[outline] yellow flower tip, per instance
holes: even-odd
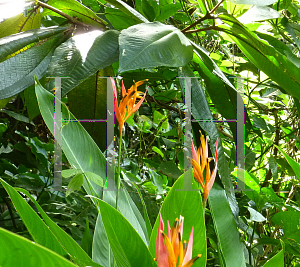
[[[198,254],[197,256],[198,258],[202,257],[202,254]]]
[[[155,259],[154,257],[154,261],[157,261],[156,257]]]

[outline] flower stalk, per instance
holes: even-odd
[[[114,92],[114,105],[115,115],[118,121],[120,134],[119,143],[118,165],[116,182],[117,186],[116,203],[116,209],[118,209],[118,204],[120,184],[121,162],[121,153],[122,137],[124,124],[129,117],[139,109],[145,98],[147,91],[143,94],[143,92],[137,91],[137,87],[143,84],[145,81],[139,81],[130,87],[126,93],[126,89],[122,80],[122,99],[118,105],[118,95],[116,85],[114,80],[111,76],[111,80]],[[138,103],[135,102],[139,99]]]

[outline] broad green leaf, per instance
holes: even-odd
[[[2,99],[15,95],[28,87],[34,83],[34,75],[36,75],[38,79],[42,78],[46,72],[54,51],[56,47],[66,40],[67,36],[66,37],[63,33],[59,33],[53,38],[43,43],[43,41],[37,45],[19,54],[0,63],[0,99]]]
[[[284,251],[282,250],[279,252],[263,265],[263,267],[283,267],[285,266],[284,261]]]
[[[67,253],[53,234],[47,226],[30,206],[26,201],[14,188],[9,185],[2,179],[0,181],[5,189],[9,195],[17,211],[28,230],[34,241],[39,244],[63,256],[67,256]]]
[[[217,183],[215,183],[209,194],[209,203],[211,210],[212,216],[214,223],[215,230],[217,234],[220,247],[223,256],[227,267],[246,267],[244,256],[243,248],[234,218],[231,211],[224,189]]]
[[[299,163],[298,163],[293,159],[286,154],[279,146],[276,146],[279,150],[284,156],[295,173],[295,174],[300,181],[300,167]]]
[[[0,245],[1,249],[0,258],[0,267],[25,266],[37,266],[41,267],[56,266],[73,267],[78,266],[67,260],[63,257],[48,249],[23,237],[8,231],[0,227]]]
[[[118,32],[113,30],[109,30],[105,32],[97,30],[94,31],[77,35],[67,41],[58,47],[53,55],[47,74],[49,77],[69,77],[62,80],[62,95],[66,94],[100,69],[102,69],[118,60]],[[47,89],[51,90],[55,87],[53,78],[51,80],[47,86]]]
[[[300,243],[300,215],[299,211],[285,211],[283,212],[279,212],[274,215],[271,220],[272,222],[277,224],[278,225],[283,229],[284,235],[288,238],[292,239],[299,243]]]
[[[121,73],[126,71],[144,68],[151,68],[161,66],[167,66],[176,67],[185,66],[192,58],[193,50],[192,52],[192,47],[188,39],[176,28],[172,26],[163,24],[159,22],[154,22],[152,23],[144,23],[132,26],[122,31],[119,38],[120,50],[120,61],[119,72]]]
[[[240,267],[245,266],[244,254],[243,251],[233,214],[236,216],[238,215],[238,208],[237,206],[229,168],[222,146],[219,146],[218,151],[218,173],[224,186],[226,193],[216,182],[208,197],[214,220],[214,224],[221,247],[222,252],[226,261],[226,265],[232,267]],[[192,105],[193,107],[192,114],[194,118],[200,120],[199,123],[202,129],[204,129],[210,137],[214,144],[217,138],[220,139],[217,127],[213,121],[213,118],[204,93],[199,82],[195,79],[191,79],[192,93]],[[179,72],[181,88],[185,91],[185,79],[182,77],[194,77],[194,74],[189,67],[185,67]]]
[[[131,267],[140,266],[155,267],[156,265],[144,242],[132,226],[121,213],[120,213],[110,205],[103,201],[99,201],[100,210],[103,222],[116,262],[119,267]]]
[[[265,1],[259,0],[228,0],[231,2],[235,4],[245,4],[250,5],[265,6],[273,4],[278,0],[263,0]]]
[[[100,266],[91,260],[91,259],[86,253],[77,243],[73,238],[59,227],[55,222],[51,220],[48,216],[43,210],[38,203],[26,190],[18,188],[18,192],[19,191],[26,195],[35,205],[40,214],[47,225],[68,254],[69,254],[74,261],[74,262],[80,266],[84,266],[100,267]]]
[[[89,25],[92,25],[103,30],[105,29],[106,22],[100,18],[90,9],[86,7],[79,2],[75,0],[51,0],[47,2],[47,4],[58,9],[62,12],[81,21],[81,22],[85,23]],[[62,16],[55,12],[49,9],[45,8],[44,7],[43,16],[51,15],[49,16],[57,16],[62,17]]]
[[[0,61],[4,61],[7,56],[11,55],[21,49],[23,50],[29,49],[25,46],[29,45],[33,45],[44,39],[52,37],[66,30],[68,28],[66,27],[50,27],[46,29],[40,29],[28,30],[28,31],[17,34],[12,35],[0,39]]]
[[[202,267],[206,265],[206,233],[203,213],[202,200],[200,193],[200,188],[193,178],[192,171],[191,169],[181,175],[172,187],[165,199],[160,210],[164,223],[166,232],[167,222],[168,220],[172,228],[172,226],[176,218],[179,218],[181,214],[184,217],[183,232],[182,240],[186,240],[188,242],[193,225],[194,227],[193,252],[193,257],[199,254],[203,256],[193,264],[193,267]],[[150,239],[149,249],[153,257],[156,257],[155,245],[158,230],[159,218],[157,218],[155,225],[154,225]],[[188,191],[184,180],[193,182],[191,191]]]
[[[263,6],[255,6],[251,8],[245,13],[241,16],[239,17],[239,21],[245,24],[250,23],[256,21],[262,21],[270,19],[275,19],[280,17],[280,13],[277,11],[269,7]]]
[[[153,0],[136,0],[135,3],[136,10],[137,10],[142,14],[150,21],[154,21],[155,17],[159,15],[160,10],[159,6],[157,2]]]
[[[14,34],[24,31],[25,31],[38,28],[41,26],[41,16],[40,9],[39,7],[29,18],[29,14],[26,16],[22,13],[4,20],[4,21],[0,23],[0,38]],[[2,10],[3,6],[1,6]]]
[[[287,92],[300,100],[300,69],[295,66],[288,58],[279,53],[272,47],[258,38],[253,32],[251,32],[243,25],[232,16],[226,14],[222,14],[218,16],[222,21],[230,25],[230,28],[221,25],[219,29],[227,33],[230,37],[238,46],[242,51],[255,66],[260,69],[274,81],[280,85]]]

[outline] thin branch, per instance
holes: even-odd
[[[30,12],[22,26],[20,27],[19,34],[21,32],[28,21],[32,15],[39,7],[39,5],[38,5],[34,7]]]
[[[205,16],[199,19],[190,25],[185,28],[181,30],[184,33],[189,33],[198,32],[202,30],[198,30],[188,31],[188,30],[194,27],[198,24],[207,19],[214,19],[215,17],[214,18],[213,13],[224,1],[225,0],[221,0],[211,11],[206,13]],[[210,27],[206,28],[207,29]]]
[[[186,31],[184,32],[185,34],[198,32],[205,31],[213,29],[217,30],[219,28],[215,26],[210,26],[205,28],[199,29]]]

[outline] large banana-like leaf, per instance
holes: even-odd
[[[48,27],[50,28],[42,29],[38,29],[28,30],[28,31],[17,34],[12,35],[0,39],[0,61],[4,61],[7,56],[11,55],[21,49],[26,51],[26,46],[29,45],[34,45],[40,41],[44,39],[52,37],[66,30],[68,28],[66,27]]]
[[[1,249],[0,258],[0,266],[5,267],[20,266],[18,267],[37,266],[42,267],[55,266],[74,267],[79,266],[74,264],[58,254],[48,249],[25,238],[8,231],[4,229],[0,228],[0,245]]]
[[[124,72],[126,71],[144,68],[151,68],[161,66],[181,67],[186,65],[192,59],[193,49],[188,39],[176,28],[172,26],[163,24],[159,22],[155,22],[151,23],[143,23],[129,27],[121,32],[119,40],[120,48],[120,61],[119,72]]]
[[[98,30],[85,33],[74,36],[57,48],[53,56],[48,70],[47,75],[51,77],[67,77],[66,79],[62,79],[62,94],[64,95],[80,84],[90,76],[94,74],[99,70],[111,65],[118,60],[118,50],[119,46],[118,41],[119,32],[113,30],[109,30],[105,32]],[[46,86],[47,89],[53,89],[55,85],[53,79]]]
[[[64,33],[59,33],[49,40],[45,42],[39,42],[34,46],[29,49],[10,58],[0,63],[0,99],[8,98],[22,91],[34,83],[34,74],[39,79],[43,77],[47,70],[53,53],[56,47],[68,38]]]

